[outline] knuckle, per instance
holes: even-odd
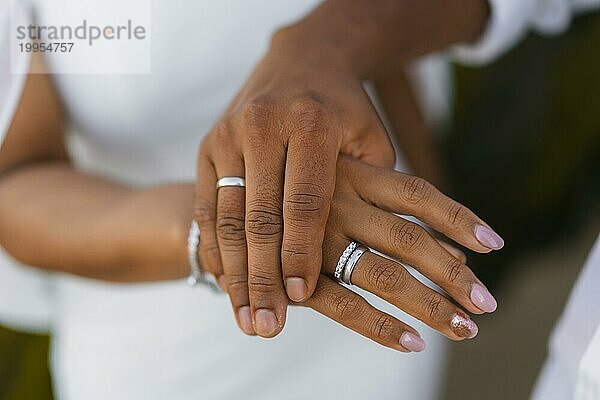
[[[301,218],[305,216],[312,215],[320,216],[323,215],[327,204],[322,190],[318,185],[307,183],[309,184],[292,184],[290,186],[285,204],[289,212],[297,215]]]
[[[466,221],[468,213],[467,208],[462,205],[458,203],[454,203],[450,205],[447,212],[448,214],[448,221],[453,225],[460,225]]]
[[[390,241],[392,246],[400,245],[404,250],[410,251],[420,246],[424,239],[423,231],[415,224],[408,221],[400,221],[395,222],[390,229]]]
[[[307,145],[319,146],[324,144],[325,138],[324,134],[326,130],[327,111],[322,103],[309,96],[304,96],[293,103],[292,110],[294,130],[299,134],[302,141]]]
[[[393,335],[394,331],[394,323],[391,316],[385,314],[381,314],[375,318],[371,325],[370,332],[370,338],[376,341],[380,341],[388,339]]]
[[[260,131],[269,126],[272,122],[275,111],[275,104],[273,100],[267,96],[261,96],[249,101],[244,107],[243,113],[246,126],[252,130],[256,130]]]
[[[419,177],[413,176],[407,178],[401,188],[400,198],[409,203],[417,205],[422,203],[426,201],[430,198],[433,189],[431,185],[425,180]]]
[[[214,139],[216,142],[218,149],[225,149],[230,147],[233,139],[233,132],[228,122],[222,121],[217,124],[214,130]]]
[[[282,263],[285,265],[294,264],[298,265],[303,264],[303,268],[309,259],[310,260],[312,254],[310,251],[309,246],[303,245],[298,242],[288,243],[284,242],[282,246]]]
[[[234,216],[219,216],[216,223],[218,239],[226,245],[234,246],[245,245],[245,219]]]
[[[442,308],[442,300],[440,296],[436,293],[430,293],[425,296],[424,303],[425,309],[429,318],[435,320],[441,318]]]
[[[380,262],[374,262],[369,269],[367,273],[369,284],[381,291],[386,292],[400,291],[406,279],[404,275],[403,270],[393,265]]]
[[[275,279],[267,274],[254,271],[248,274],[248,287],[250,291],[255,293],[262,294],[268,294],[272,293],[277,290],[278,286]]]
[[[333,308],[336,314],[343,321],[359,319],[363,313],[363,306],[358,298],[355,295],[345,294],[334,299],[333,304]]]
[[[248,287],[248,277],[246,273],[241,274],[237,273],[230,273],[226,275],[227,285],[229,289],[230,293],[239,293],[247,295]]]
[[[282,232],[282,221],[281,212],[277,207],[269,206],[264,204],[251,207],[247,213],[245,225],[248,240],[253,241],[265,241],[270,242],[279,241],[279,237]]]
[[[214,222],[216,217],[215,208],[206,202],[201,199],[197,198],[197,199],[194,205],[194,216],[196,221],[201,225]]]
[[[456,259],[452,258],[445,266],[443,271],[445,280],[450,283],[455,283],[460,280],[463,274],[463,264]]]

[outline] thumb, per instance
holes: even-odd
[[[379,119],[379,117],[375,117],[376,121],[372,124],[372,128],[358,139],[346,144],[342,144],[341,153],[351,156],[373,166],[385,168],[394,168],[396,161],[396,154],[388,134],[382,123]]]

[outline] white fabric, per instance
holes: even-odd
[[[202,290],[191,291],[181,282],[138,285],[110,285],[67,276],[50,277],[42,272],[25,274],[6,259],[0,269],[0,282],[13,290],[0,291],[0,318],[11,324],[20,311],[39,307],[38,326],[50,325],[52,336],[52,364],[58,400],[93,399],[269,399],[342,398],[346,399],[381,398],[437,399],[445,345],[441,338],[410,318],[402,318],[423,332],[429,348],[424,354],[405,356],[379,347],[307,310],[291,309],[285,334],[272,342],[245,337],[236,329],[227,300]],[[71,142],[72,156],[80,167],[133,184],[154,184],[167,181],[192,179],[197,146],[243,81],[267,44],[273,28],[298,17],[316,4],[316,0],[284,2],[273,0],[237,0],[181,2],[153,0],[152,75],[56,75],[55,83],[75,129]],[[52,23],[53,16],[65,9],[91,19],[97,7],[109,7],[121,19],[119,1],[83,2],[64,0],[33,1],[38,24]],[[0,135],[5,134],[18,100],[23,78],[0,68],[0,93]],[[50,62],[50,70],[62,68],[54,62],[68,62],[69,58]],[[2,27],[1,51],[5,52],[6,33]],[[18,301],[21,290],[31,302]],[[1,9],[5,11],[9,0],[0,0]],[[390,308],[374,300],[382,309]],[[1,57],[1,68],[8,57]]]
[[[600,266],[600,237],[599,237],[576,283],[564,312],[550,340],[549,355],[531,400],[564,400],[568,399],[585,400],[596,400],[600,398]]]
[[[489,0],[491,15],[483,36],[476,43],[467,45],[455,46],[450,53],[456,61],[466,64],[479,65],[492,61],[509,49],[531,29],[543,34],[554,34],[562,32],[567,29],[573,15],[580,12],[598,8],[600,4],[600,0]]]

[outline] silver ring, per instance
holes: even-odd
[[[359,245],[352,253],[349,257],[343,272],[342,281],[348,285],[352,285],[351,279],[353,271],[358,263],[360,259],[365,253],[369,251],[367,247],[363,245]]]
[[[334,272],[334,276],[338,281],[342,281],[342,277],[344,269],[349,258],[357,247],[359,243],[352,241],[345,249],[340,257],[338,261]]]
[[[222,187],[244,187],[246,186],[245,179],[244,177],[222,177],[217,181],[216,185],[217,189],[221,188]]]

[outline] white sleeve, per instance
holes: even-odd
[[[13,27],[20,25],[27,25],[30,14],[23,2],[12,0],[0,0],[0,147],[11,123],[20,98],[29,67],[30,57],[30,53],[13,51],[11,55],[12,46],[16,45],[14,38],[10,36],[17,33],[12,31]]]
[[[451,50],[451,57],[456,61],[463,64],[478,65],[492,61],[515,45],[525,34],[531,30],[544,34],[554,34],[563,32],[568,28],[572,17],[577,13],[593,9],[600,8],[600,0],[489,0],[491,16],[483,36],[474,44],[454,46]]]

